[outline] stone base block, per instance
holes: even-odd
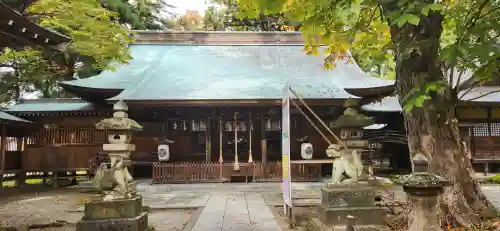
[[[147,212],[142,212],[139,216],[131,218],[116,219],[98,220],[83,220],[78,222],[76,226],[76,231],[144,231],[148,229],[148,219]]]
[[[349,215],[355,217],[355,225],[381,225],[385,224],[383,219],[386,212],[382,207],[374,206],[370,206],[354,207],[356,206],[348,207],[326,208],[322,206],[319,206],[318,210],[320,221],[326,225],[343,226],[348,224],[347,216]]]
[[[375,203],[375,198],[376,194],[374,188],[366,185],[354,184],[356,185],[337,185],[333,186],[329,185],[329,188],[321,188],[321,199],[322,197],[321,206],[326,208],[330,208],[350,206],[373,206]]]
[[[85,208],[84,215],[82,219],[86,221],[95,220],[121,219],[124,218],[134,218],[138,216],[142,213],[142,199],[140,196],[136,196],[136,197],[128,199],[120,199],[109,201],[92,201],[85,204]]]

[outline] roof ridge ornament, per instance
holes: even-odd
[[[281,43],[282,37],[279,35],[275,35],[276,43],[279,44]]]

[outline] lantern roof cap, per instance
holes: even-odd
[[[95,125],[97,129],[104,130],[113,130],[128,131],[126,130],[133,131],[138,131],[142,130],[143,127],[140,125],[135,121],[129,118],[119,118],[115,117],[111,118],[103,119]]]

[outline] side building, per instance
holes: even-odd
[[[347,99],[360,101],[364,98],[391,94],[395,81],[379,79],[364,73],[355,62],[339,61],[333,71],[324,70],[322,57],[308,56],[302,51],[303,41],[300,33],[290,32],[164,32],[136,31],[135,36],[136,42],[130,46],[133,59],[130,64],[119,67],[116,71],[106,71],[95,77],[59,83],[62,88],[77,97],[73,99],[48,99],[24,100],[8,109],[9,113],[35,122],[25,129],[26,142],[22,168],[28,169],[51,165],[65,171],[83,169],[96,158],[107,135],[93,127],[96,122],[111,115],[111,105],[119,100],[125,101],[129,108],[129,116],[144,126],[144,130],[134,134],[131,142],[137,146],[132,156],[134,176],[151,176],[158,182],[227,181],[280,180],[281,168],[281,108],[282,90],[288,83],[326,123],[335,119],[344,112],[343,105]],[[331,160],[324,154],[328,145],[297,109],[291,109],[291,149],[293,178],[297,180],[313,181],[321,179],[321,175],[331,173]],[[302,140],[308,140],[314,147],[313,159],[305,160],[300,157]],[[158,163],[158,146],[169,144],[169,160],[164,163]]]
[[[64,50],[67,44],[71,39],[68,37],[43,27],[31,21],[15,10],[0,2],[0,52],[3,52],[5,48],[15,49],[13,50],[22,49],[25,47],[30,47],[47,50],[53,52]],[[11,176],[16,174],[18,170],[22,169],[22,158],[24,129],[28,126],[31,126],[31,122],[27,120],[14,116],[5,112],[5,108],[0,108],[0,188],[3,187],[2,180],[7,179]]]
[[[500,107],[498,106],[500,102],[500,78],[493,78],[492,80],[481,86],[460,93],[461,99],[455,110],[456,117],[459,121],[461,135],[466,152],[476,171],[487,173],[500,171]],[[388,127],[380,129],[377,133],[381,135],[377,136],[382,138],[384,133],[388,137],[392,136],[392,139],[384,139],[384,142],[391,142],[393,146],[399,140],[405,143],[407,138],[400,139],[390,134],[397,133],[404,133],[404,122],[401,107],[397,97],[393,96],[389,96],[375,102],[367,103],[362,106],[362,110],[366,114],[375,117],[378,123],[384,124]],[[399,149],[389,149],[389,152],[399,152]],[[389,154],[390,156],[396,157],[397,153]],[[393,163],[402,163],[400,160]]]

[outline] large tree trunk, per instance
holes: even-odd
[[[439,199],[443,215],[464,226],[469,226],[480,221],[481,212],[493,207],[483,196],[478,183],[474,178],[474,171],[461,143],[457,120],[454,115],[456,98],[452,88],[446,88],[431,94],[432,99],[426,101],[423,108],[415,108],[409,112],[404,112],[405,122],[411,156],[424,155],[430,162],[428,170],[453,182],[452,186],[446,188],[444,193]],[[408,24],[400,28],[396,26],[391,26],[391,36],[396,48],[396,84],[398,97],[401,100],[415,88],[420,88],[426,83],[438,81],[447,81],[444,77],[438,59],[439,41],[442,31],[443,16],[437,13],[433,13],[421,18],[419,27]],[[395,6],[384,6],[385,13],[401,10],[393,8]]]

